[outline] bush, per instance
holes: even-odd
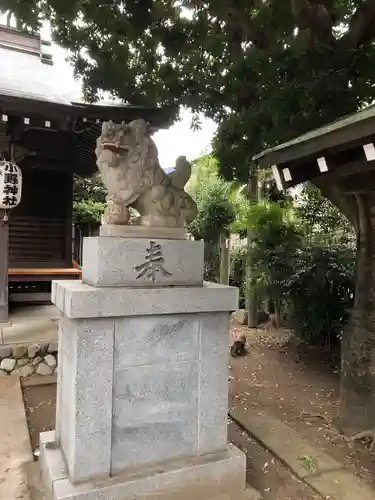
[[[355,253],[348,249],[316,247],[308,247],[299,253],[295,271],[284,284],[284,290],[288,305],[288,324],[300,338],[311,343],[324,344],[328,347],[339,342],[342,335],[343,328],[348,321],[354,298],[355,270]]]
[[[221,234],[229,234],[229,227],[235,218],[235,211],[232,203],[228,198],[229,184],[221,179],[212,179],[207,182],[202,181],[195,192],[190,193],[197,204],[198,212],[197,217],[189,224],[188,229],[189,233],[193,235],[195,239],[203,239],[208,242],[218,243]]]

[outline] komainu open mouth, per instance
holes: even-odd
[[[107,141],[109,142],[103,142],[102,144],[102,148],[110,151],[117,154],[121,154],[121,153],[130,151],[130,147],[123,145],[118,142],[111,142]]]

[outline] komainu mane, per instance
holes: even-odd
[[[108,191],[107,208],[104,217],[104,224],[124,225],[129,223],[129,207],[133,207],[140,215],[137,223],[141,225],[177,228],[183,227],[194,219],[197,213],[196,204],[184,190],[185,186],[191,175],[191,164],[182,156],[177,159],[175,170],[168,176],[159,165],[157,147],[150,135],[148,125],[144,120],[140,119],[128,123],[116,124],[110,121],[102,123],[102,135],[98,138],[96,147],[97,162],[103,181]]]

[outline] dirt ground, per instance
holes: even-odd
[[[247,482],[262,494],[264,500],[318,500],[322,498],[313,492],[310,488],[293,476],[287,468],[277,460],[273,455],[252,439],[230,419],[228,423],[229,440],[245,452],[248,456],[247,471]],[[24,388],[24,398],[27,418],[33,451],[37,450],[39,445],[39,432],[54,429],[55,419],[56,391],[56,383],[49,383],[45,385],[35,385]]]
[[[375,485],[375,454],[371,454],[368,447],[359,442],[348,442],[339,434],[332,421],[339,413],[339,393],[340,361],[338,357],[320,348],[312,348],[300,344],[285,332],[265,332],[264,330],[239,327],[247,336],[249,347],[247,357],[231,359],[231,373],[230,392],[231,398],[239,399],[242,404],[248,407],[263,409],[294,428],[301,436],[311,440],[315,447],[320,448],[345,464],[357,475],[373,486]]]
[[[327,452],[340,461],[346,462],[353,471],[369,483],[375,486],[375,456],[371,455],[367,447],[361,443],[348,443],[339,436],[329,421],[338,414],[339,396],[339,360],[319,349],[302,348],[292,341],[285,332],[265,332],[261,330],[251,330],[241,327],[248,339],[249,351],[246,357],[231,359],[230,382],[230,397],[239,399],[244,406],[263,409],[284,421],[323,450]],[[248,456],[247,473],[248,482],[263,495],[264,500],[320,500],[320,496],[298,479],[279,461],[233,422],[229,420],[229,440],[243,450]],[[33,449],[37,449],[39,431],[54,429],[56,394],[56,383],[47,385],[26,387],[24,393],[26,411]],[[323,415],[325,419],[311,416],[316,414]]]
[[[34,453],[39,447],[39,433],[46,431],[53,430],[55,427],[56,390],[56,382],[49,382],[43,385],[32,385],[23,387],[23,393],[26,415],[27,422],[29,430],[31,445]],[[34,455],[36,459],[38,457]]]
[[[320,500],[323,498],[316,493],[308,486],[297,478],[278,460],[267,450],[244,432],[233,422],[229,420],[228,434],[229,440],[247,454],[247,482],[262,495],[263,500]]]

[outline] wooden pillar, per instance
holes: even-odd
[[[229,285],[230,263],[230,238],[228,238],[224,235],[221,235],[220,240],[220,271],[219,280],[220,284]]]
[[[8,240],[9,236],[8,229],[8,222],[4,221],[4,211],[0,209],[0,322],[8,322]]]

